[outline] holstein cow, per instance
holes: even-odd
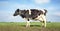
[[[28,20],[27,21],[26,27],[30,26],[30,20],[29,22],[30,19],[34,20],[38,20],[42,22],[42,26],[46,27],[46,18],[45,18],[47,11],[46,9],[42,10],[35,9],[23,10],[17,9],[14,14],[13,16],[15,16],[19,15],[23,18]]]

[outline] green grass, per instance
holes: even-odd
[[[19,25],[22,26],[26,25],[26,22],[0,22],[0,26],[8,26],[6,25],[10,26],[13,25],[11,26],[15,25]],[[50,22],[52,23],[47,23],[47,27],[51,27],[60,28],[60,22]],[[30,25],[32,25],[35,26],[33,25],[41,26],[41,23],[39,22],[30,22]]]
[[[47,23],[47,29],[49,26],[49,28],[53,27],[51,28],[60,28],[60,23],[58,22],[54,22],[50,23]]]
[[[26,23],[27,22],[0,22],[0,31],[39,31],[43,29],[41,27],[41,23],[39,22],[33,22],[29,23],[31,24],[31,27],[27,28],[25,27]],[[60,31],[60,22],[50,22],[52,23],[47,23],[47,27],[44,29],[43,30],[44,31]]]

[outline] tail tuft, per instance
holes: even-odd
[[[44,9],[45,13],[43,14],[46,15],[47,11],[48,10]]]

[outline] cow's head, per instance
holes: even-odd
[[[17,9],[13,15],[14,16],[20,15],[19,14],[19,9]]]

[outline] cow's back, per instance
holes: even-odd
[[[21,17],[24,18],[28,18],[35,19],[36,18],[42,14],[44,14],[42,10],[34,9],[30,9],[31,13],[32,14],[29,14],[29,10],[23,10],[23,14],[21,14]]]
[[[33,19],[37,18],[40,14],[42,14],[44,13],[40,10],[35,9],[31,9],[31,18]]]

